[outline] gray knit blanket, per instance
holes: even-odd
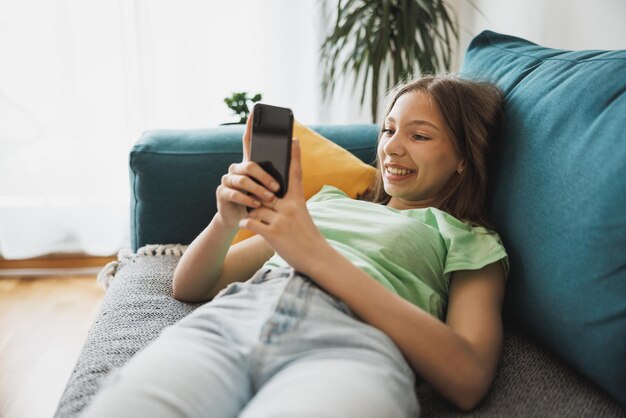
[[[151,245],[140,248],[136,253],[121,250],[117,260],[104,267],[97,278],[107,289],[101,308],[88,333],[84,346],[58,405],[55,417],[60,418],[78,417],[97,392],[104,378],[114,369],[121,367],[137,352],[156,338],[165,327],[173,324],[194,310],[199,305],[180,302],[172,297],[172,281],[174,270],[186,246],[178,245]],[[424,417],[626,417],[626,406],[621,405],[561,361],[506,322],[502,356],[492,389],[475,410],[469,413],[463,413],[444,400],[427,383],[419,383],[416,388]]]

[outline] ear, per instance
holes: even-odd
[[[460,174],[464,171],[465,167],[465,162],[463,159],[458,165],[456,170],[458,174]]]

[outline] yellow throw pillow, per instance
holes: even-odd
[[[353,198],[365,192],[372,183],[376,175],[376,169],[362,161],[350,152],[296,121],[294,120],[293,137],[299,139],[301,148],[301,156],[304,192],[307,200],[314,195],[326,184],[337,187]],[[254,235],[252,231],[240,229],[231,244],[241,241]]]

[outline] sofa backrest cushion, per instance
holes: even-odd
[[[505,312],[531,334],[622,402],[626,401],[626,51],[569,51],[546,48],[521,39],[486,31],[477,36],[469,46],[461,71],[464,77],[493,81],[505,92],[504,125],[502,135],[496,147],[491,179],[490,211],[510,255],[511,272],[505,303]]]

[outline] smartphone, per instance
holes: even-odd
[[[289,180],[289,172],[291,157],[293,122],[293,113],[291,109],[258,103],[253,107],[253,120],[251,136],[251,143],[250,160],[257,163],[279,183],[280,189],[275,194],[279,197],[283,197],[287,191]]]

